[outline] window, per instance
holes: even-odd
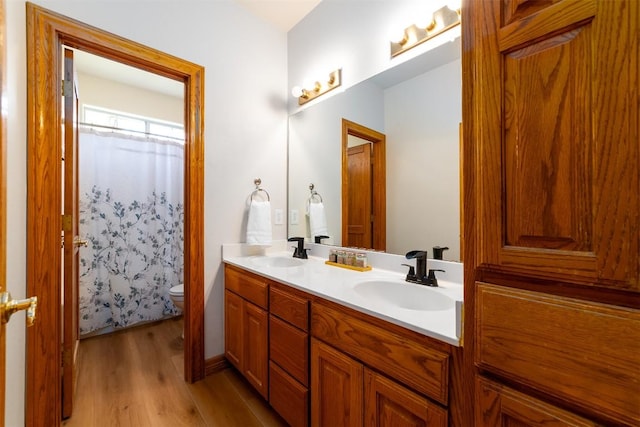
[[[139,136],[144,135],[182,141],[183,143],[185,136],[184,127],[180,124],[116,111],[92,106],[84,105],[83,108],[84,120],[82,124],[100,130],[114,130],[126,134]]]

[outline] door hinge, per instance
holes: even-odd
[[[70,366],[72,363],[72,352],[70,349],[66,349],[62,351],[62,366]]]
[[[62,80],[62,88],[63,96],[70,96],[72,95],[73,85],[72,81]]]
[[[63,214],[62,217],[62,230],[65,231],[72,231],[72,216],[70,215]]]

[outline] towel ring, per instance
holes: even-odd
[[[313,183],[312,182],[309,186],[310,192],[311,194],[308,200],[308,203],[311,203],[317,199],[314,199],[314,197],[320,198],[319,199],[319,203],[322,203],[323,201],[322,197],[318,192],[314,190],[314,186],[315,187]]]
[[[270,201],[270,196],[268,192],[260,187],[261,183],[261,179],[257,177],[254,181],[254,183],[256,187],[256,189],[252,192],[250,197],[253,202],[254,199],[255,201],[254,196],[258,195],[260,192],[264,192],[266,194],[267,200],[268,201]]]

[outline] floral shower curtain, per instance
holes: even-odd
[[[155,320],[176,315],[179,311],[170,300],[169,288],[183,282],[183,219],[184,145],[175,142],[87,130],[82,130],[79,141],[79,158],[80,236],[89,241],[89,246],[80,250],[79,326],[81,335],[105,329],[122,328],[141,322]]]

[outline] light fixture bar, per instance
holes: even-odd
[[[305,88],[301,89],[302,94],[298,96],[298,104],[303,105],[315,99],[340,86],[341,86],[341,69],[337,69],[329,74],[327,81],[325,82],[315,81],[313,88]]]
[[[434,11],[431,20],[426,28],[422,28],[412,24],[404,30],[404,38],[400,41],[390,41],[390,52],[392,58],[414,47],[419,45],[460,24],[460,15],[459,10],[453,10],[446,6]]]

